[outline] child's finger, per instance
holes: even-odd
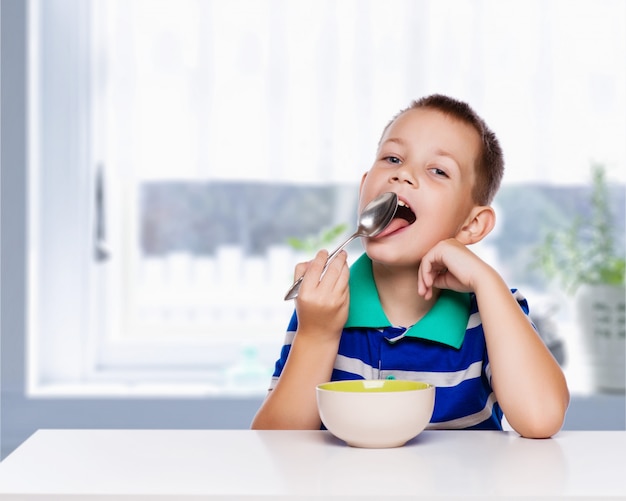
[[[326,250],[320,250],[316,255],[313,260],[309,261],[304,268],[301,268],[296,271],[304,270],[302,274],[297,275],[296,279],[303,277],[300,289],[300,295],[307,290],[312,290],[317,287],[320,282],[322,271],[327,261],[328,253]]]
[[[433,250],[422,258],[418,272],[418,293],[426,299],[430,299],[432,296],[432,290],[438,276],[440,267],[443,270],[443,264],[437,262]]]
[[[319,269],[318,278],[320,273],[326,261],[327,255],[327,251],[321,249],[312,260],[304,262],[298,263],[296,266],[294,274],[294,279],[298,279],[304,276],[311,268],[311,274],[315,273],[315,269]]]
[[[294,281],[300,279],[306,272],[306,271],[310,264],[310,260],[306,262],[301,262],[296,265],[294,272]]]
[[[333,260],[329,265],[322,279],[322,283],[326,285],[330,288],[334,288],[339,278],[341,277],[344,267],[346,267],[347,255],[346,251],[342,250]]]
[[[319,250],[314,259],[310,263],[309,270],[308,270],[310,274],[316,277],[319,282],[323,269],[327,261],[328,257],[328,251],[324,250]]]
[[[335,289],[339,291],[344,295],[348,293],[349,287],[349,280],[350,274],[349,267],[347,263],[347,254],[346,258],[341,268],[340,273],[335,284]]]

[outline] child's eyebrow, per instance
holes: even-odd
[[[454,155],[450,152],[446,150],[440,148],[436,148],[433,153],[438,156],[444,156],[452,158],[454,158]]]
[[[441,156],[449,158],[454,162],[458,168],[459,164],[455,156],[451,153],[445,150],[438,148],[436,149],[435,149],[433,153],[437,156]]]

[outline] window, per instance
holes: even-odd
[[[621,1],[447,2],[400,0],[392,2],[251,0],[31,1],[30,122],[30,307],[29,389],[33,394],[80,393],[219,393],[243,377],[261,384],[245,391],[264,391],[293,307],[281,299],[291,282],[294,264],[310,256],[287,245],[288,237],[304,240],[343,223],[353,224],[359,176],[369,167],[380,132],[391,116],[418,96],[441,91],[469,101],[499,135],[508,161],[504,192],[534,183],[560,187],[587,181],[590,159],[607,163],[610,178],[624,183],[626,117],[616,111],[626,107],[624,5]],[[516,287],[524,287],[508,268],[502,240],[495,235],[478,251],[501,263]]]

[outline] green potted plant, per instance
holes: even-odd
[[[347,224],[341,223],[330,228],[322,229],[318,235],[311,235],[305,238],[301,239],[293,237],[288,237],[287,242],[295,251],[308,253],[310,254],[333,244],[338,238],[347,231]]]
[[[626,261],[624,248],[618,248],[613,229],[608,188],[604,166],[594,163],[591,169],[592,185],[589,214],[585,215],[576,215],[568,228],[548,232],[538,250],[536,263],[549,279],[554,280],[573,296],[578,321],[591,369],[592,383],[597,390],[623,392],[625,387],[625,336],[626,292],[625,281]]]

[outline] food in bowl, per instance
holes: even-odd
[[[316,387],[318,410],[323,424],[331,433],[353,447],[374,448],[382,448],[399,447],[422,432],[430,421],[434,409],[435,387],[430,384],[423,382],[393,379],[383,380],[355,380],[330,382],[321,384]]]

